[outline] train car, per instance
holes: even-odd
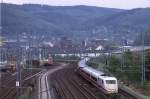
[[[86,57],[88,58],[85,58],[78,62],[78,66],[79,68],[82,67],[86,67],[87,66],[86,63],[90,58]]]
[[[53,58],[51,57],[48,58],[48,63],[49,65],[53,65]]]
[[[6,72],[8,70],[7,63],[8,62],[1,62],[0,60],[0,72]]]
[[[8,64],[8,65],[11,72],[15,72],[16,70],[16,63],[12,63]]]
[[[10,61],[12,62],[3,62],[5,63],[0,62],[0,71],[5,72],[15,72],[16,70],[16,62],[14,61]]]
[[[105,94],[111,94],[118,93],[118,86],[117,79],[114,77],[108,76],[104,73],[100,71],[94,69],[88,66],[80,66],[78,69],[79,74],[84,77],[84,78],[90,82],[95,86],[102,90]]]
[[[49,66],[53,65],[53,59],[54,58],[50,57],[49,58],[41,61],[41,65],[45,66]]]
[[[15,72],[16,71],[17,61],[8,61],[7,66],[10,72]]]

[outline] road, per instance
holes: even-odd
[[[51,69],[47,71],[43,71],[43,72],[39,77],[39,86],[38,90],[39,94],[38,99],[51,99],[51,95],[49,83],[48,78],[48,76],[57,71],[61,69],[62,69],[68,65],[65,64],[63,64],[59,67],[57,67],[53,69]]]

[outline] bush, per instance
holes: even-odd
[[[90,62],[90,61],[86,63],[87,65],[93,67],[94,68],[98,68],[99,64],[95,62]]]
[[[143,85],[144,89],[149,90],[150,88],[150,81],[146,80],[144,82],[144,87]]]

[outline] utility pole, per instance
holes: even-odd
[[[2,85],[1,81],[2,82],[1,78],[2,80],[2,75],[0,70],[0,91],[2,86]],[[2,49],[0,47],[0,62],[2,62]],[[0,36],[1,36],[1,35],[0,34]]]
[[[16,79],[17,79],[16,82],[17,94],[18,99],[20,95],[21,81],[21,71],[20,64],[21,60],[20,57],[21,59],[20,54],[21,54],[20,51],[20,47],[19,34],[17,36],[17,52],[19,53],[16,53],[16,59],[17,63],[16,66],[17,64],[16,68],[17,72]]]
[[[125,61],[126,63],[126,59],[125,55],[127,50],[125,46],[126,46],[125,42],[126,38],[122,38],[122,42],[120,43],[122,43],[121,54],[122,55],[121,62],[121,70],[125,69],[123,68],[126,67]]]
[[[144,38],[145,34],[144,36],[145,32],[144,34],[142,33],[141,32],[142,40],[142,65],[141,69],[142,73],[142,78],[141,76],[142,81],[141,82],[143,86],[145,79],[145,52],[144,45],[145,41]]]
[[[121,54],[122,54],[121,57],[122,55],[121,64],[121,70],[123,70],[124,64],[125,63],[124,58],[125,60],[124,54],[125,50],[124,52],[124,42],[122,41]]]
[[[0,71],[0,91],[1,89],[2,85],[2,81],[1,78],[2,80],[2,75]],[[0,62],[2,62],[2,48],[0,48]],[[2,39],[1,37],[2,31],[2,26],[1,24],[0,31],[0,39]],[[1,13],[2,4],[0,6],[0,15]],[[1,23],[1,15],[0,17],[0,25]],[[2,2],[3,4],[3,0],[1,0],[1,4]],[[2,45],[2,40],[0,42]]]

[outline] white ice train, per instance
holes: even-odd
[[[78,64],[79,65],[78,67],[78,71],[81,76],[82,76],[94,85],[100,89],[106,94],[111,94],[118,93],[118,86],[117,79],[115,77],[107,76],[102,72],[92,68],[86,65],[86,60],[85,59],[81,60]]]

